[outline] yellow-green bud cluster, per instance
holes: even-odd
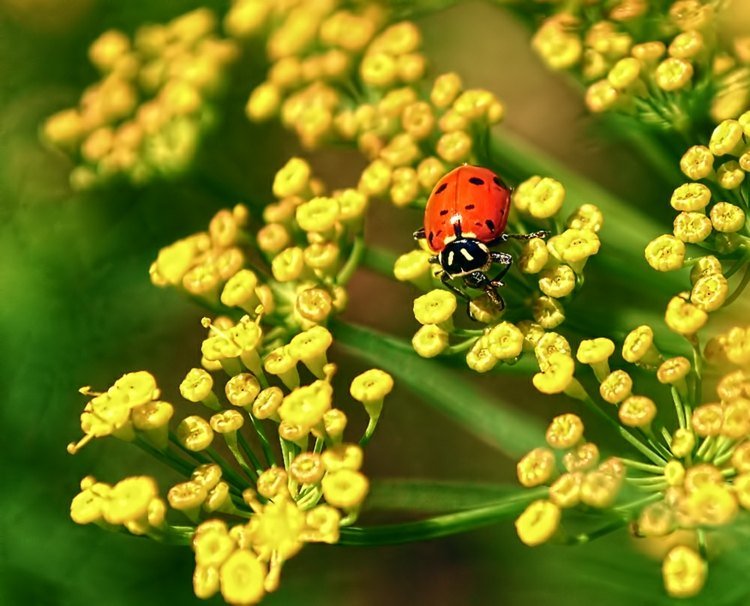
[[[239,54],[236,42],[218,37],[216,17],[208,8],[200,8],[160,25],[144,25],[137,30],[132,40],[122,31],[109,30],[92,42],[88,56],[102,78],[85,90],[77,107],[63,110],[48,118],[43,127],[43,137],[47,142],[69,154],[77,165],[69,176],[74,189],[87,189],[120,177],[140,185],[158,177],[182,173],[190,166],[202,136],[214,123],[212,102],[222,93],[229,68]]]

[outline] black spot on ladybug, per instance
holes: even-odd
[[[441,210],[439,214],[442,216],[447,215],[449,211],[446,209],[442,210]]]
[[[428,238],[428,242],[429,240],[430,245],[432,245],[435,234],[432,232],[430,232]]]
[[[442,183],[435,192],[435,194],[439,194],[443,192],[446,188],[447,187],[447,183]]]
[[[471,210],[475,208],[475,205],[473,204],[468,204],[470,205],[466,205],[465,208],[467,210]]]
[[[475,185],[482,185],[486,182],[484,180],[478,177],[471,177],[470,179],[469,177],[469,182]]]
[[[488,219],[485,222],[490,231],[494,231],[495,227],[495,225],[493,221]]]
[[[480,224],[482,223],[477,221],[474,225],[480,227],[481,227],[482,224]]]
[[[503,187],[504,185],[504,183],[499,179],[500,178],[496,176],[494,177],[493,178],[493,182],[497,185]]]

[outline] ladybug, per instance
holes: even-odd
[[[437,254],[430,258],[430,263],[440,264],[442,270],[440,277],[445,286],[460,297],[469,301],[469,297],[449,281],[461,277],[466,287],[484,290],[491,301],[502,311],[506,306],[497,289],[504,284],[500,280],[510,269],[513,257],[508,253],[492,251],[490,247],[512,238],[522,240],[548,236],[548,232],[540,231],[529,234],[504,234],[508,219],[512,190],[491,170],[479,166],[463,165],[452,170],[438,181],[428,199],[425,211],[424,226],[414,233],[415,240],[426,239],[430,249]],[[487,273],[495,262],[502,266],[495,278],[488,277]]]

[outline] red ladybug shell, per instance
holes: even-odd
[[[424,221],[425,236],[431,249],[439,253],[449,241],[455,239],[458,229],[464,237],[469,237],[487,243],[499,237],[505,229],[509,212],[511,192],[493,171],[482,167],[463,165],[449,172],[438,181],[433,190],[426,205]]]

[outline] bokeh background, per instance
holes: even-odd
[[[113,27],[132,33],[141,23],[164,21],[203,4],[221,12],[225,2],[175,0],[0,0],[0,361],[2,462],[0,466],[0,605],[140,605],[200,603],[191,590],[192,551],[72,524],[67,511],[81,477],[90,473],[105,481],[115,481],[127,473],[154,473],[169,482],[170,476],[134,449],[114,440],[96,442],[71,458],[64,446],[79,435],[78,416],[84,400],[76,391],[81,385],[106,386],[127,370],[148,369],[155,373],[169,398],[187,369],[198,362],[202,310],[170,291],[159,290],[149,283],[148,267],[160,247],[203,228],[216,210],[243,200],[258,205],[271,198],[272,175],[298,147],[278,126],[249,125],[242,112],[248,93],[264,76],[261,50],[251,48],[233,73],[231,91],[221,106],[222,126],[203,141],[194,171],[175,181],[77,194],[68,188],[69,161],[40,144],[39,123],[49,114],[75,103],[82,89],[96,78],[85,51],[100,32]],[[623,533],[580,549],[550,546],[530,550],[517,541],[511,524],[506,523],[446,540],[375,549],[308,546],[285,567],[280,589],[265,604],[353,605],[578,604],[588,599],[605,605],[670,603],[661,593],[659,563],[633,547]],[[529,50],[526,26],[488,2],[462,2],[418,19],[434,71],[459,70],[468,85],[490,88],[508,105],[506,127],[575,170],[668,223],[668,187],[634,151],[586,115],[576,87],[547,72]],[[417,478],[504,483],[513,482],[514,463],[449,423],[404,389],[396,389],[367,455],[366,470],[372,478]],[[414,330],[409,288],[361,271],[353,281],[348,319],[406,337]],[[746,558],[732,557],[711,569],[711,582],[695,604],[740,604],[747,600]],[[375,204],[367,240],[401,253],[411,247],[410,234],[421,217]],[[564,409],[562,399],[533,397],[522,379],[472,377],[474,381],[546,419]],[[333,186],[354,184],[364,162],[354,155],[322,151],[308,156],[316,171]],[[338,353],[342,383],[365,366]],[[369,520],[383,521],[376,511]]]

